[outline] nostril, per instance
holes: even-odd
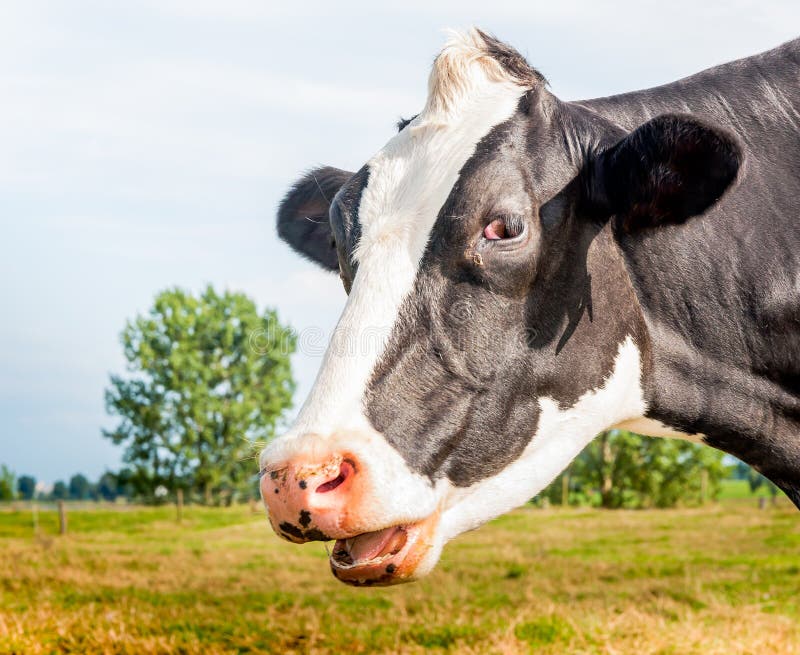
[[[346,476],[341,473],[335,478],[320,485],[316,490],[317,493],[324,493],[332,491],[342,484],[344,481]]]
[[[316,488],[316,493],[324,493],[332,491],[339,487],[355,470],[353,464],[346,460],[341,464],[339,473],[336,478],[332,479],[321,484]]]

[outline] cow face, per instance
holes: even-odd
[[[351,584],[387,584],[416,578],[433,568],[446,541],[526,501],[547,485],[598,432],[644,416],[648,338],[616,239],[622,232],[681,222],[717,199],[736,175],[739,153],[731,137],[690,117],[660,116],[629,135],[586,110],[561,103],[546,90],[542,78],[514,50],[478,31],[455,37],[434,62],[426,107],[356,174],[325,167],[309,174],[290,189],[279,210],[279,232],[296,250],[340,275],[349,295],[314,387],[290,430],[262,452],[262,492],[275,531],[293,542],[337,539],[330,559],[336,577]]]

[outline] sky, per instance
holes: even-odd
[[[393,135],[397,118],[415,115],[423,106],[430,63],[444,41],[443,28],[479,26],[517,47],[549,80],[553,92],[564,100],[601,96],[661,84],[723,62],[767,49],[798,35],[800,2],[775,0],[710,2],[633,0],[405,1],[392,7],[350,2],[259,2],[247,0],[142,0],[135,2],[3,0],[0,9],[0,463],[49,483],[79,471],[93,478],[120,465],[121,450],[102,437],[101,429],[115,424],[104,412],[103,393],[111,373],[125,372],[119,336],[127,320],[148,309],[157,291],[177,285],[196,292],[207,284],[247,293],[263,308],[270,305],[301,334],[301,350],[294,357],[298,407],[313,382],[324,347],[346,298],[338,279],[295,257],[274,235],[275,210],[285,190],[304,170],[322,163],[356,171]]]

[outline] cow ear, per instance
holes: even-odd
[[[588,165],[587,190],[591,205],[602,214],[617,216],[623,229],[630,232],[643,228],[682,223],[691,217],[702,213],[720,198],[735,180],[743,158],[742,151],[735,137],[726,131],[690,115],[665,114],[654,118],[627,135],[614,145],[594,156]]]
[[[332,200],[341,187],[352,177],[353,173],[330,167],[323,167],[311,171],[292,186],[283,199],[278,209],[277,224],[278,235],[297,252],[329,270],[336,271],[339,267],[335,243],[329,220],[328,211]]]

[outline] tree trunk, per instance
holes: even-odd
[[[613,507],[613,498],[612,494],[613,488],[613,451],[611,445],[610,435],[607,431],[601,434],[601,463],[600,467],[601,479],[601,503],[602,507],[607,508]]]

